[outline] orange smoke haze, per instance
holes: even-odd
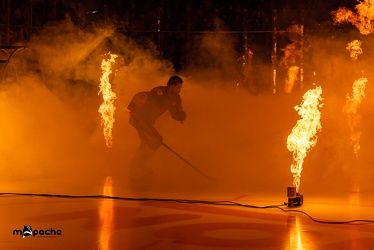
[[[271,65],[262,64],[255,69],[259,77],[255,85],[261,90],[256,96],[235,88],[237,80],[235,74],[241,70],[233,67],[238,55],[231,53],[234,41],[219,35],[208,34],[201,39],[200,55],[195,55],[196,59],[204,62],[204,67],[193,68],[180,74],[184,81],[181,95],[188,118],[183,125],[174,121],[167,112],[158,120],[156,127],[163,137],[165,143],[215,180],[211,183],[162,146],[150,162],[154,177],[151,190],[141,194],[134,192],[128,184],[128,167],[139,143],[136,132],[128,123],[127,105],[135,92],[146,90],[158,85],[165,85],[169,77],[175,73],[171,64],[165,60],[160,60],[153,46],[139,46],[128,38],[105,29],[85,32],[66,22],[59,25],[57,33],[47,29],[27,45],[38,55],[44,73],[44,82],[40,72],[34,72],[38,65],[20,52],[12,63],[20,66],[20,71],[17,80],[9,73],[0,93],[0,137],[1,167],[0,184],[3,191],[78,194],[102,194],[102,185],[107,176],[112,176],[113,195],[213,199],[231,199],[243,195],[253,198],[265,193],[279,194],[280,199],[285,199],[286,187],[292,185],[292,175],[289,170],[293,155],[286,148],[287,137],[299,118],[293,107],[302,101],[302,96],[312,85],[311,79],[306,79],[302,90],[295,89],[292,94],[271,94]],[[357,163],[350,145],[350,131],[342,110],[354,76],[345,47],[351,37],[328,36],[322,37],[310,37],[311,51],[305,58],[304,64],[305,72],[317,72],[313,81],[323,88],[324,105],[321,116],[323,129],[319,135],[318,143],[304,160],[301,192],[306,197],[329,197],[333,194],[340,194],[351,189],[352,165]],[[98,109],[102,100],[97,96],[101,73],[100,66],[102,55],[110,51],[118,55],[113,71],[112,88],[117,97],[114,102],[116,108],[112,148],[107,148],[103,138]],[[368,86],[362,113],[361,155],[359,180],[361,189],[370,194],[374,193],[370,177],[374,171],[370,164],[374,159],[372,154],[373,92]],[[363,63],[370,65],[374,58],[370,48],[364,48]],[[363,37],[363,44],[373,44],[372,37]],[[9,183],[19,183],[17,190],[9,190]],[[224,62],[231,63],[230,67],[222,67]]]

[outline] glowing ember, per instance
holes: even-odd
[[[362,101],[365,97],[365,93],[366,83],[368,82],[367,78],[362,77],[354,82],[352,88],[353,92],[351,97],[348,93],[345,106],[343,108],[343,112],[345,112],[348,118],[348,124],[350,128],[351,132],[350,139],[353,146],[355,155],[358,156],[358,152],[360,148],[359,139],[360,141],[361,131],[360,132],[361,115],[357,112],[360,106]]]
[[[293,152],[293,161],[291,167],[291,171],[293,175],[293,184],[296,188],[296,191],[299,192],[301,172],[303,163],[307,153],[310,149],[316,145],[318,137],[317,134],[322,128],[320,121],[321,114],[318,108],[323,106],[319,103],[324,99],[321,97],[322,91],[322,87],[317,87],[314,89],[308,90],[303,97],[303,101],[300,106],[296,106],[295,109],[302,118],[298,120],[287,140],[287,147],[289,151]]]
[[[358,28],[361,34],[366,35],[374,33],[374,27],[373,23],[374,19],[374,0],[364,0],[362,1],[357,1],[360,3],[355,6],[356,13],[355,13],[347,8],[342,7],[337,10],[332,12],[334,24],[349,23],[353,24],[354,26]]]
[[[116,94],[112,91],[109,76],[112,72],[111,67],[115,63],[115,59],[118,56],[109,52],[107,55],[111,57],[108,60],[104,59],[102,60],[101,67],[102,71],[102,75],[100,79],[100,90],[98,94],[102,94],[103,98],[103,102],[100,106],[98,111],[102,114],[101,124],[104,128],[104,135],[106,142],[107,147],[112,147],[112,134],[113,124],[115,120],[114,115],[115,108],[113,104],[115,97],[116,99]]]
[[[350,56],[353,61],[357,60],[359,55],[362,54],[363,54],[363,52],[361,48],[361,41],[357,40],[353,40],[352,42],[348,43],[347,47],[345,48],[350,52]]]

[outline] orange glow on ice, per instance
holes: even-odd
[[[102,114],[101,124],[104,128],[104,135],[106,142],[107,147],[111,148],[112,144],[112,134],[113,124],[115,120],[114,117],[115,107],[113,103],[116,98],[116,94],[112,91],[109,77],[112,72],[111,67],[115,63],[115,59],[118,56],[109,52],[107,55],[111,57],[108,60],[104,59],[102,60],[101,67],[102,71],[102,75],[100,79],[100,90],[98,94],[102,94],[103,98],[103,102],[100,106],[98,111]]]
[[[114,218],[113,209],[113,200],[111,199],[104,199],[100,202],[99,219],[100,217],[99,246],[99,250],[107,250],[111,249],[110,245],[111,239],[111,235],[113,231],[114,226],[113,223],[113,216]],[[104,196],[113,196],[112,187],[112,177],[107,175],[103,191]]]
[[[295,106],[295,109],[302,118],[298,120],[287,140],[287,149],[293,153],[293,161],[291,167],[291,171],[293,175],[293,184],[296,188],[296,191],[299,192],[300,182],[302,167],[305,158],[307,153],[310,149],[316,145],[318,137],[317,134],[322,128],[320,121],[321,113],[318,108],[323,106],[319,103],[324,99],[321,97],[322,91],[322,87],[316,87],[315,89],[311,89],[306,92],[303,97],[303,101],[300,106]]]
[[[374,0],[364,0],[362,1],[357,1],[360,3],[355,6],[356,13],[349,9],[344,7],[342,7],[337,10],[332,12],[334,24],[349,23],[353,24],[355,27],[359,29],[360,33],[364,35],[372,34],[374,31],[374,27],[373,23],[374,19]]]
[[[294,220],[292,224],[290,229],[289,246],[287,246],[288,249],[301,250],[305,248],[305,247],[303,243],[303,231],[301,228],[301,224],[298,216],[289,216],[289,218],[291,218]]]

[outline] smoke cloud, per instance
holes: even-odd
[[[291,93],[271,93],[272,78],[269,64],[260,61],[256,70],[256,85],[261,91],[254,95],[237,86],[240,69],[239,56],[235,50],[238,42],[236,38],[215,33],[202,35],[199,39],[200,47],[194,55],[194,67],[179,74],[185,80],[181,94],[188,120],[183,124],[173,121],[167,112],[158,120],[156,126],[163,138],[165,143],[214,180],[207,180],[197,172],[165,148],[161,147],[149,163],[154,175],[150,190],[140,194],[131,189],[128,175],[129,165],[139,143],[136,132],[128,123],[128,112],[126,108],[134,93],[165,84],[170,76],[176,74],[170,62],[159,57],[153,44],[139,45],[130,38],[115,32],[110,28],[98,28],[88,31],[77,28],[71,21],[67,20],[54,27],[46,28],[27,45],[32,51],[19,51],[10,64],[0,94],[0,133],[1,141],[0,145],[2,173],[0,179],[2,191],[11,191],[76,194],[100,194],[106,176],[113,176],[114,196],[136,196],[215,199],[232,199],[244,195],[250,200],[266,195],[286,199],[286,187],[292,185],[292,175],[290,169],[293,154],[286,149],[287,138],[299,117],[293,107],[300,104],[304,93],[315,84],[322,87],[324,102],[321,121],[322,127],[317,144],[306,156],[301,177],[300,193],[313,198],[336,197],[346,202],[354,182],[358,182],[361,190],[369,195],[374,192],[371,182],[373,156],[371,152],[373,91],[371,87],[372,72],[367,69],[374,57],[370,47],[373,38],[353,32],[348,34],[307,35],[305,39],[309,47],[304,59],[305,76],[303,89],[296,89]],[[98,86],[101,73],[100,66],[103,55],[109,52],[119,55],[111,77],[112,89],[117,95],[112,149],[106,147],[98,111],[101,101]],[[349,141],[349,128],[342,108],[356,76],[361,73],[362,68],[368,80],[366,99],[362,102],[362,135],[360,156],[356,159]],[[356,65],[350,59],[345,45],[358,36],[362,41],[363,54]]]

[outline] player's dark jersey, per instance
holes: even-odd
[[[150,124],[154,124],[157,118],[163,114],[167,110],[169,111],[173,119],[180,121],[184,121],[186,116],[185,112],[183,111],[182,102],[179,94],[172,93],[170,94],[167,93],[167,86],[159,86],[154,88],[148,92],[140,92],[135,95],[128,106],[130,112],[136,113],[140,119]]]

